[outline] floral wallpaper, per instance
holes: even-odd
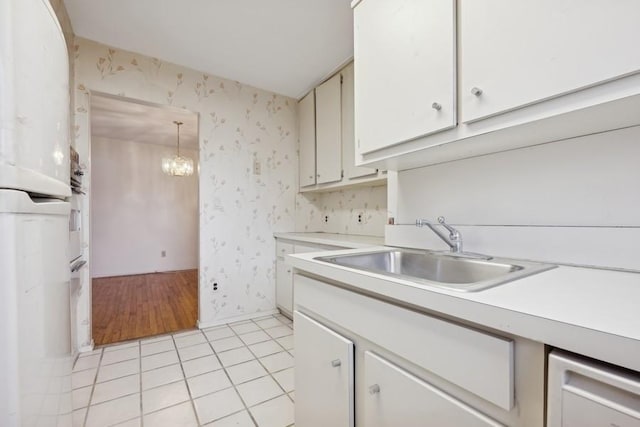
[[[146,56],[113,48],[77,37],[74,49],[75,65],[75,133],[76,145],[83,159],[89,159],[90,91],[117,95],[158,104],[168,104],[199,113],[199,226],[200,322],[204,325],[226,319],[275,308],[274,231],[293,231],[295,227],[295,204],[297,188],[297,129],[295,100]],[[89,316],[90,296],[89,281],[86,280],[82,294],[85,316],[80,321],[84,328],[82,347],[90,344]],[[261,175],[253,175],[253,160],[261,162]],[[218,283],[218,290],[213,292],[213,283]],[[86,182],[90,189],[90,176]]]

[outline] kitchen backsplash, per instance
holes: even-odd
[[[377,236],[384,236],[384,229],[387,219],[387,187],[385,185],[372,187],[357,187],[326,193],[300,193],[296,201],[296,232],[319,232],[345,234]]]
[[[465,250],[502,256],[581,265],[640,270],[638,254],[640,250],[640,168],[638,164],[640,157],[640,127],[632,127],[525,148],[400,172],[395,186],[390,180],[390,191],[396,191],[389,208],[398,225],[386,226],[386,243],[390,245],[442,249],[447,247],[426,227],[417,230],[414,224],[417,218],[435,219],[442,215],[462,232]]]
[[[202,325],[275,309],[274,231],[293,231],[295,227],[295,204],[297,189],[297,135],[296,100],[203,73],[157,59],[118,49],[76,37],[75,56],[76,83],[75,140],[82,159],[89,159],[89,95],[91,91],[127,97],[155,104],[170,104],[200,114],[199,127],[199,249],[200,283],[199,314]],[[254,158],[262,163],[261,175],[252,174]],[[88,289],[82,289],[82,304],[90,304]],[[213,290],[213,282],[218,283],[218,291]],[[89,318],[80,320],[88,326]]]

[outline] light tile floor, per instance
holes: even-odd
[[[81,355],[75,363],[73,377],[73,427],[170,427],[213,426],[289,427],[294,424],[293,323],[284,316],[275,315],[202,330],[194,330],[104,347]]]

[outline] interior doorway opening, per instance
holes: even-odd
[[[198,316],[198,143],[198,114],[174,107],[148,104],[129,99],[99,94],[91,94],[91,109],[90,182],[88,186],[90,201],[90,247],[92,294],[92,334],[95,345],[103,345],[188,329],[196,327]],[[181,172],[168,173],[167,161],[175,158],[179,151],[180,157],[193,160],[193,173],[180,176]]]

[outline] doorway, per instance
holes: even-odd
[[[198,318],[198,114],[174,107],[154,105],[120,97],[91,94],[90,196],[90,241],[92,300],[92,335],[96,346],[194,328]],[[164,170],[163,161],[177,155],[179,143],[179,156],[193,160],[194,168],[192,175],[177,176]]]

